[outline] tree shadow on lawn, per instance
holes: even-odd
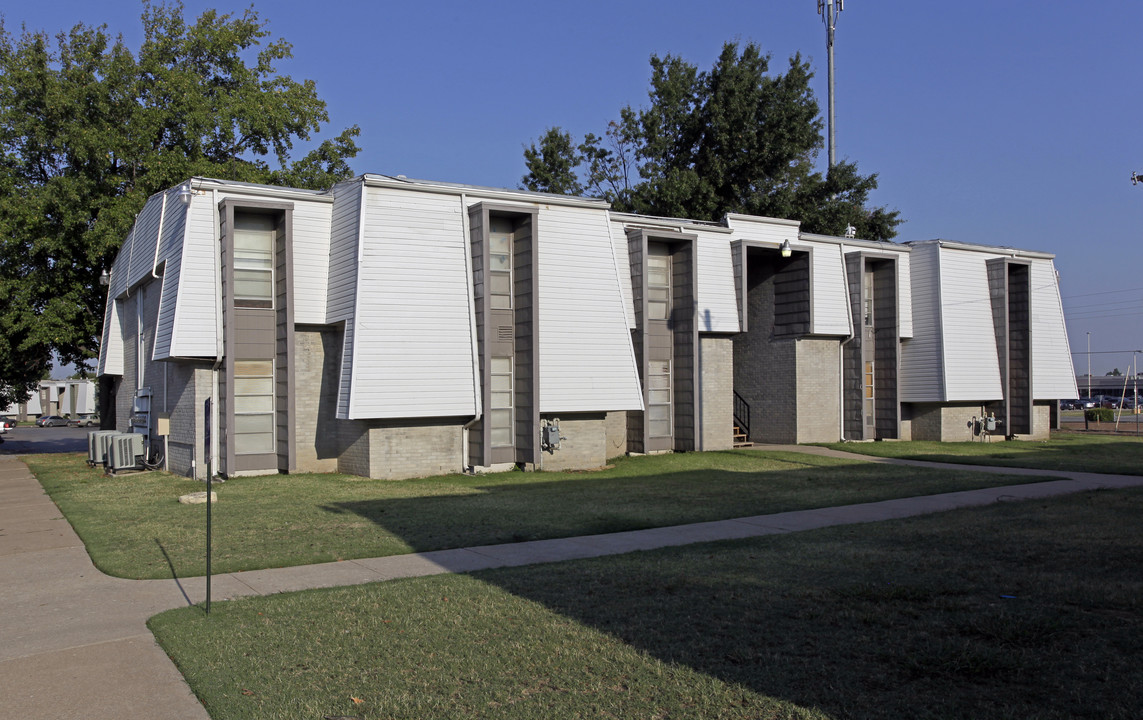
[[[941,718],[1090,718],[1135,717],[1143,703],[1143,671],[1134,660],[1143,650],[1138,584],[1093,599],[1085,582],[1096,573],[1124,573],[1120,561],[1143,560],[1138,532],[1120,548],[1106,547],[1076,551],[1066,536],[1011,552],[996,524],[1035,510],[1029,507],[987,508],[943,528],[935,518],[918,518],[867,528],[833,528],[806,534],[717,543],[591,560],[475,573],[475,577],[613,636],[652,656],[767,695],[826,712],[830,717]]]
[[[1111,442],[1091,441],[1075,436],[1054,436],[1054,440],[1067,440],[1062,443],[1041,443],[1034,441],[997,442],[977,444],[924,442],[885,445],[871,444],[828,444],[829,447],[871,457],[882,457],[955,464],[984,465],[1078,472],[1143,475],[1143,441],[1137,441],[1133,438]],[[945,445],[954,445],[967,452],[941,452]],[[916,446],[916,451],[905,454],[901,450]]]
[[[849,504],[1040,480],[1034,477],[988,476],[972,470],[920,473],[914,468],[861,462],[785,470],[751,471],[717,470],[689,471],[629,477],[582,478],[472,487],[470,493],[426,497],[348,501],[319,506],[329,513],[349,513],[369,520],[406,543],[414,552],[628,531]]]

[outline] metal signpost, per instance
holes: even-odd
[[[210,611],[211,599],[211,536],[212,514],[212,480],[214,472],[211,448],[211,424],[212,412],[211,399],[207,398],[205,402],[204,434],[205,438],[205,455],[207,472],[206,489],[206,562],[205,611],[208,615]]]

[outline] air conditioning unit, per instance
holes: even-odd
[[[87,462],[90,467],[98,465],[102,465],[106,463],[107,452],[110,437],[119,433],[113,430],[100,430],[88,432],[88,457]]]
[[[124,434],[117,434],[110,439],[110,445],[107,457],[107,467],[109,472],[113,474],[119,471],[128,470],[144,470],[144,437],[139,434],[126,433]]]

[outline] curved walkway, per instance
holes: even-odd
[[[137,581],[108,577],[94,568],[82,543],[25,465],[9,455],[0,455],[0,717],[28,720],[81,718],[87,720],[157,717],[173,720],[210,720],[145,626],[146,619],[160,611],[202,601],[205,597],[205,578]],[[766,446],[759,449],[792,451],[877,462],[1020,475],[1053,476],[1058,480],[635,531],[459,549],[408,555],[218,575],[212,579],[212,600],[410,577],[601,556],[684,544],[794,532],[836,525],[886,520],[1010,500],[1034,499],[1095,489],[1143,486],[1143,476],[1120,476],[882,459],[808,446]]]

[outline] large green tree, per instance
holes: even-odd
[[[753,44],[726,43],[715,65],[705,73],[677,56],[652,57],[649,105],[643,109],[621,108],[619,120],[611,122],[603,136],[588,134],[579,145],[560,127],[549,128],[537,143],[525,148],[526,173],[521,186],[532,190],[563,193],[582,192],[609,200],[618,210],[716,221],[729,212],[797,219],[805,231],[841,235],[851,224],[860,238],[884,240],[894,237],[901,220],[898,212],[868,205],[869,193],[877,187],[876,175],[861,175],[853,162],[838,162],[824,175],[813,167],[823,143],[820,110],[809,84],[813,73],[799,55],[792,57],[784,74],[769,73],[770,57]]]
[[[307,155],[291,163],[290,154],[296,141],[310,139],[330,118],[312,80],[297,81],[276,71],[278,63],[291,57],[290,43],[270,39],[266,24],[252,8],[239,16],[206,11],[192,23],[186,22],[182,5],[143,3],[144,44],[134,53],[104,27],[77,26],[53,38],[25,30],[13,37],[0,20],[0,407],[25,399],[56,357],[85,370],[96,356],[106,294],[98,278],[110,265],[135,217],[151,194],[195,176],[320,188],[352,174],[346,160],[356,155],[356,125],[321,144]]]

